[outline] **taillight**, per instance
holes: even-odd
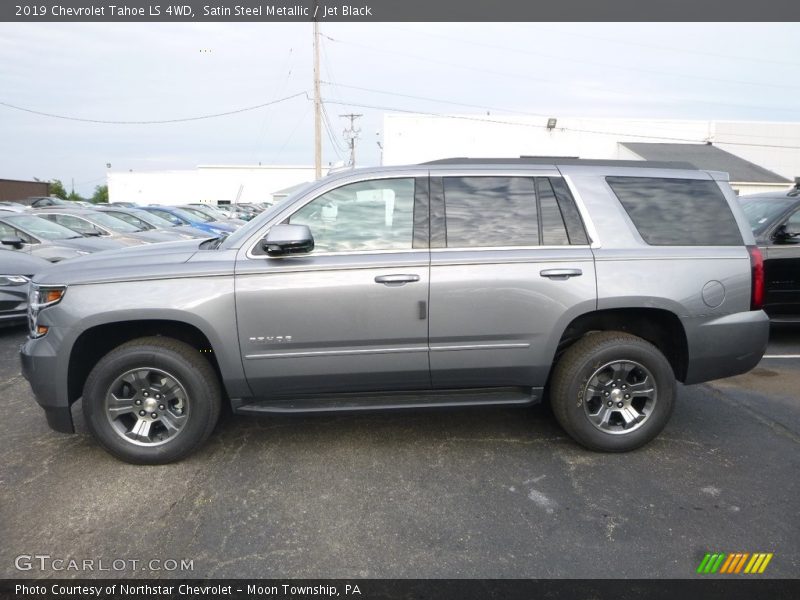
[[[759,310],[763,308],[765,281],[764,280],[764,264],[762,252],[758,246],[747,246],[750,258],[751,270],[751,310]]]

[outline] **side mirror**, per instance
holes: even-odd
[[[3,245],[7,245],[12,247],[16,249],[20,249],[24,246],[24,241],[18,237],[9,237],[7,238],[3,238],[0,242]]]
[[[314,248],[314,241],[310,229],[305,225],[298,225],[280,224],[272,227],[267,235],[262,241],[261,246],[268,256],[276,257],[299,254],[305,254],[311,252]]]
[[[774,241],[778,243],[784,243],[793,244],[798,242],[800,237],[800,232],[796,232],[788,231],[785,224],[777,228],[774,233],[773,236]]]

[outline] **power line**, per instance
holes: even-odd
[[[511,52],[532,56],[560,61],[597,66],[619,70],[625,70],[670,77],[685,78],[706,81],[712,81],[729,84],[790,89],[800,89],[800,86],[769,82],[757,82],[722,78],[711,76],[707,74],[699,75],[687,73],[678,73],[624,65],[617,63],[613,64],[564,56],[563,54],[550,54],[506,46],[493,44],[422,31],[395,26],[394,28],[402,31],[406,31],[465,44]]]
[[[417,96],[364,87],[341,84],[335,84],[339,87],[387,95],[433,102],[444,104],[451,104],[455,106],[464,106],[468,107],[488,109],[515,114],[523,116],[543,117],[549,117],[549,115],[538,113],[525,112],[502,108],[480,105],[475,105],[456,102],[428,97]],[[745,138],[765,138],[782,139],[783,136],[770,136],[745,134],[725,133],[726,136]],[[645,123],[652,129],[665,129],[668,131],[674,131],[674,128],[665,128],[653,126],[652,119],[626,119],[626,121],[635,121]],[[447,116],[451,118],[456,118],[452,115],[441,115],[438,113],[423,113],[438,116]],[[494,120],[490,122],[497,122],[505,124],[513,124],[510,122]],[[459,116],[458,118],[472,119],[472,117]],[[410,111],[410,112],[423,114],[422,111]],[[737,142],[719,142],[722,143],[730,143],[734,144]],[[322,84],[329,84],[325,81],[321,81]],[[659,137],[657,136],[646,136],[649,137]],[[392,109],[400,111],[402,109]]]
[[[325,100],[330,104],[336,104],[351,107],[368,108],[376,110],[380,110],[452,119],[482,122],[507,125],[518,127],[528,127],[538,129],[545,129],[547,125],[507,121],[495,119],[457,115],[452,115],[423,111],[411,110],[393,107],[380,106],[349,102],[340,102]],[[566,131],[642,139],[654,139],[673,142],[696,143],[705,143],[707,139],[698,139],[653,135],[635,134],[623,132],[604,131],[565,127],[559,127],[559,129]],[[716,144],[753,147],[761,147],[800,150],[800,146],[794,146],[739,142],[716,141]]]
[[[527,81],[537,81],[557,85],[559,90],[564,87],[564,81],[550,78],[546,78],[481,68],[457,63],[453,63],[436,59],[429,56],[423,56],[376,47],[356,42],[337,40],[331,40],[338,43],[363,48],[368,50],[401,56],[421,61],[427,64],[434,63],[449,67],[478,72],[511,79],[521,83]],[[710,105],[717,107],[722,105],[734,108],[752,109],[796,113],[800,113],[800,109],[769,106],[764,106],[733,104],[728,102],[708,101],[692,99],[691,103]],[[608,87],[599,85],[594,86],[573,82],[569,83],[574,87],[605,92]],[[672,100],[687,101],[684,99],[672,98]],[[670,98],[662,96],[665,101]]]
[[[357,86],[342,84],[335,84],[325,81],[321,81],[322,84],[363,91],[412,99],[464,107],[485,109],[530,116],[543,117],[547,117],[544,114],[519,111],[511,109],[494,107],[490,106],[464,103],[438,99],[428,97],[405,94]]]
[[[349,163],[353,169],[356,165],[356,139],[359,137],[360,129],[355,127],[355,120],[364,116],[361,114],[350,113],[348,114],[341,114],[340,117],[350,119],[350,127],[344,130],[344,137],[348,140],[350,152],[350,159]]]
[[[40,111],[23,107],[0,101],[0,105],[9,108],[41,116],[65,120],[90,123],[103,124],[134,125],[168,124],[201,120],[233,115],[255,110],[283,102],[298,97],[304,96],[309,99],[307,92],[303,91],[286,97],[256,105],[223,112],[191,117],[161,120],[146,120],[138,121],[93,119],[62,115]]]

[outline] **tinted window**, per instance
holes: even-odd
[[[446,177],[443,181],[444,187],[445,215],[447,227],[447,247],[535,246],[539,244],[539,236],[536,201],[533,179],[521,177]]]
[[[565,182],[560,178],[549,178],[548,180],[552,187],[554,192],[563,218],[565,222],[570,243],[580,245],[587,245],[589,242],[583,223],[572,196]]]
[[[292,224],[303,224],[309,226],[315,241],[315,251],[326,252],[363,251],[412,249],[414,191],[414,179],[385,179],[354,183],[334,189],[316,198],[292,215],[288,221]]]
[[[542,226],[541,230],[542,234],[542,245],[569,245],[569,240],[565,224],[552,187],[548,179],[544,178],[537,178],[537,189],[539,200],[540,215]]]
[[[734,217],[724,197],[715,182],[707,180],[631,177],[607,177],[606,180],[627,212],[645,242],[651,245],[705,245],[718,246],[741,245],[743,241]]]

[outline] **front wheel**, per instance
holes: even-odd
[[[624,452],[640,447],[656,437],[665,426],[673,410],[676,390],[675,378],[670,364],[657,348],[641,338],[625,333],[613,331],[589,334],[577,342],[566,351],[555,368],[551,384],[550,397],[553,412],[558,422],[573,439],[590,449],[611,452]]]
[[[84,387],[82,405],[88,428],[101,445],[118,459],[137,464],[163,464],[181,459],[193,451],[207,439],[216,424],[220,410],[220,386],[215,372],[208,362],[197,350],[182,342],[170,338],[150,337],[130,341],[111,351],[98,362],[87,379]]]

